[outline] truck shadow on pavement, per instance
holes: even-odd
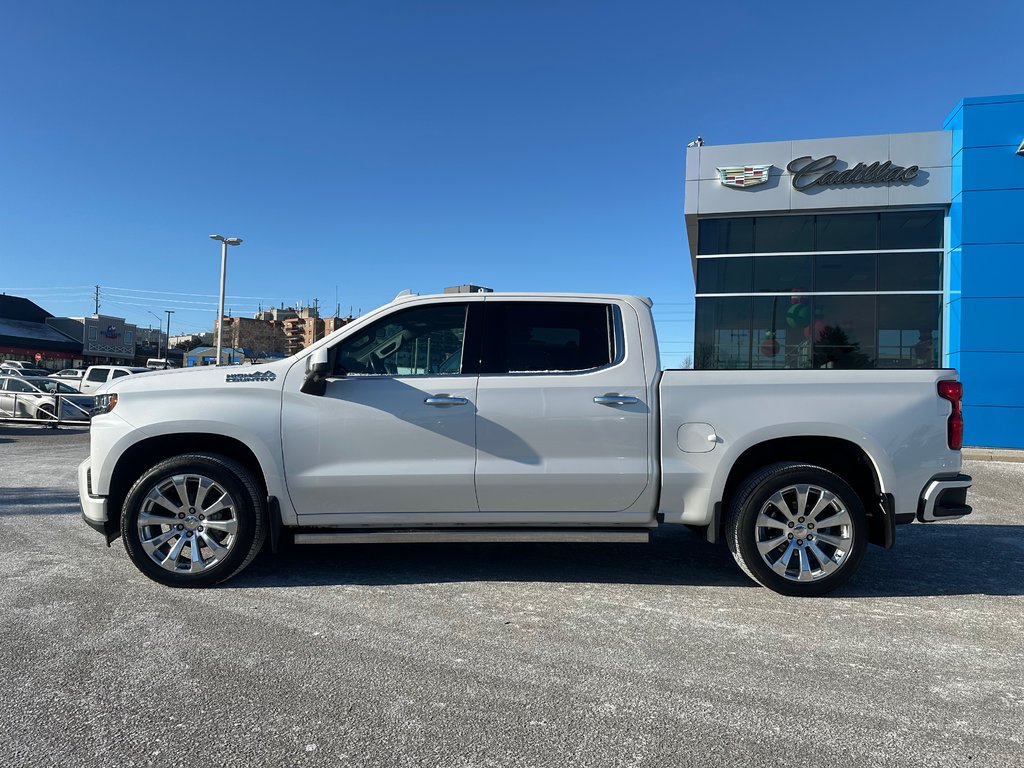
[[[224,588],[416,584],[462,582],[534,582],[758,587],[742,573],[725,546],[709,545],[686,529],[654,531],[650,544],[388,544],[285,546],[277,556],[265,554],[245,572],[227,583]],[[899,528],[896,547],[889,551],[870,546],[860,569],[849,584],[829,595],[836,598],[860,598],[978,594],[1008,596],[1024,594],[1024,525],[972,525],[947,523],[934,526],[914,525]]]
[[[466,582],[531,582],[721,586],[757,586],[744,577],[725,548],[709,546],[685,529],[656,531],[649,544],[575,543],[514,543],[285,545],[278,555],[265,554],[245,572],[227,583],[224,587],[285,587],[346,584],[385,585]]]

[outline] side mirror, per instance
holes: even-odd
[[[331,371],[328,348],[322,347],[306,358],[306,375],[300,390],[305,394],[320,396],[325,395],[327,378]]]

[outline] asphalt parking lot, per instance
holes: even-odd
[[[893,551],[870,548],[858,577],[832,597],[800,600],[781,597],[749,583],[723,549],[711,548],[683,529],[659,531],[650,545],[375,545],[295,548],[275,558],[265,555],[237,579],[209,591],[175,591],[148,581],[132,567],[119,541],[110,549],[79,520],[74,469],[89,450],[86,432],[0,425],[0,646],[3,764],[15,766],[774,766],[1022,766],[1024,755],[1024,464],[973,462],[975,514],[961,522],[903,527]]]

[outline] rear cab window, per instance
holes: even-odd
[[[480,374],[552,373],[574,373],[603,368],[617,361],[622,348],[617,309],[612,305],[601,303],[569,302],[517,302],[487,301],[485,305],[483,339],[481,354]]]

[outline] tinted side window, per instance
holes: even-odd
[[[129,371],[119,370],[115,369],[112,373],[111,379],[115,379],[121,377],[129,375]]]
[[[91,382],[101,382],[106,381],[107,377],[108,371],[103,369],[94,369],[88,372],[87,380]]]
[[[462,353],[466,326],[467,308],[465,304],[448,303],[414,308],[393,313],[361,330],[343,341],[338,348],[335,363],[335,374],[404,376],[413,375],[452,375],[462,373],[463,365]]]
[[[564,372],[589,370],[610,364],[615,356],[614,316],[612,307],[604,304],[545,302],[489,302],[485,303],[485,317],[481,373]]]

